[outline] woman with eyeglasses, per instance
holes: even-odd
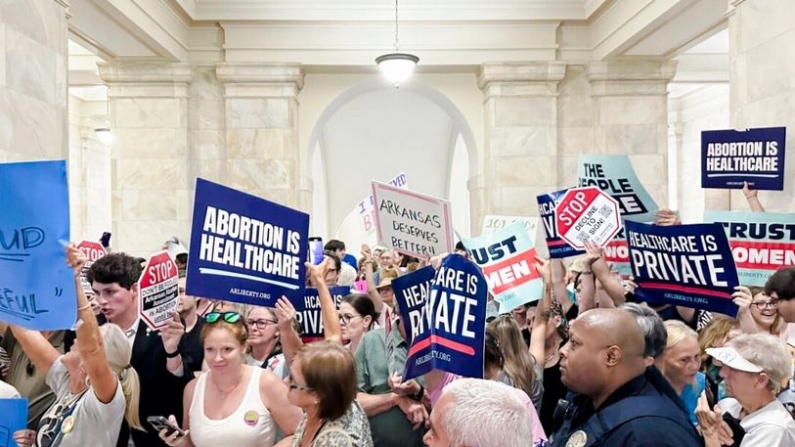
[[[287,436],[294,432],[301,415],[300,409],[287,402],[287,385],[269,370],[250,366],[246,362],[248,331],[241,315],[236,312],[213,312],[206,315],[201,337],[208,371],[188,384],[185,388],[183,402],[185,431],[172,430],[178,426],[173,414],[168,418],[172,429],[162,429],[158,435],[170,446],[194,447],[269,447],[275,444],[276,426]]]
[[[284,379],[287,375],[287,370],[279,339],[278,321],[273,308],[255,306],[249,310],[246,323],[249,330],[248,341],[249,351],[246,355],[246,364],[269,369],[278,377]]]
[[[99,327],[91,306],[83,292],[80,275],[86,258],[72,243],[66,249],[68,265],[73,268],[77,301],[78,322],[76,326],[77,337],[69,352],[61,355],[40,332],[12,326],[14,335],[36,368],[46,376],[46,383],[55,392],[56,400],[42,417],[37,431],[21,430],[14,433],[14,441],[20,446],[58,447],[113,446],[117,443],[122,422],[125,418],[132,428],[142,429],[138,416],[139,377],[129,363],[132,355],[132,349],[123,331],[116,324],[109,324]]]
[[[373,443],[369,422],[362,408],[355,400],[357,393],[356,365],[353,355],[338,343],[329,341],[322,341],[301,346],[290,367],[290,382],[289,401],[303,410],[304,414],[292,440],[292,447],[372,447]]]
[[[795,333],[795,324],[787,324],[779,313],[777,300],[765,294],[761,287],[751,287],[739,286],[733,296],[733,301],[739,308],[737,316],[742,331],[746,333],[755,333],[759,332],[768,333],[779,337],[784,341]]]
[[[371,329],[378,319],[378,312],[376,312],[372,301],[368,296],[359,294],[350,294],[343,298],[339,307],[339,318],[343,342],[348,341],[347,347],[351,353],[355,353],[361,339],[366,332]]]

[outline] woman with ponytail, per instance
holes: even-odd
[[[14,439],[19,446],[57,447],[116,446],[122,422],[125,417],[131,427],[142,430],[138,415],[139,386],[137,373],[130,366],[131,348],[123,331],[115,324],[106,324],[101,329],[82,289],[80,275],[85,259],[82,254],[75,246],[70,244],[67,248],[67,262],[74,270],[78,321],[76,325],[77,338],[70,351],[62,355],[54,348],[40,332],[12,326],[14,335],[35,366],[46,376],[46,382],[53,390],[57,397],[55,402],[45,413],[40,422],[38,431],[21,430],[14,433]]]

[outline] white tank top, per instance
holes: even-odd
[[[259,368],[251,368],[252,372],[245,394],[239,407],[229,416],[223,419],[215,420],[207,418],[204,412],[204,401],[206,381],[211,372],[201,375],[198,380],[189,412],[190,420],[190,436],[193,443],[196,447],[268,447],[273,446],[275,439],[275,425],[270,413],[262,402],[259,390],[260,378],[263,370]]]

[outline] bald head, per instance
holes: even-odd
[[[645,346],[644,333],[634,317],[630,314],[619,309],[593,309],[583,313],[576,321],[584,326],[591,332],[592,336],[597,337],[603,344],[618,346],[622,352],[629,354],[643,353]]]

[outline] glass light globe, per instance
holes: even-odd
[[[392,83],[398,84],[409,78],[413,72],[420,58],[410,54],[400,53],[391,53],[376,58],[376,62],[385,78]]]

